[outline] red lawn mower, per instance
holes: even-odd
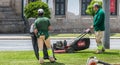
[[[59,52],[57,53],[62,52],[73,53],[73,52],[86,49],[89,48],[90,44],[90,38],[85,38],[85,35],[89,33],[91,33],[90,29],[85,30],[81,35],[80,35],[72,42],[71,43],[67,43],[67,41],[66,40],[62,41],[58,41],[55,43],[53,43],[53,48],[55,53],[56,53]]]

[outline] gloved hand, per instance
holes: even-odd
[[[91,29],[89,28],[84,31],[87,33],[91,33]]]

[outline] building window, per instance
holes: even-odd
[[[27,0],[30,2],[34,2],[36,0]]]
[[[65,15],[65,0],[55,0],[55,15]]]
[[[110,15],[117,15],[117,0],[110,0]],[[82,0],[81,13],[81,15],[87,15],[86,12],[87,6],[90,4],[91,0]]]
[[[82,0],[82,1],[81,5],[82,3],[81,7],[81,15],[87,15],[86,12],[87,6],[90,4],[91,0]]]

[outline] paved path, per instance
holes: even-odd
[[[22,40],[24,39],[16,40],[18,39],[12,40],[14,39],[10,40],[2,40],[1,38],[0,43],[0,51],[16,51],[29,50],[33,50],[31,40],[30,39],[26,39]],[[110,43],[110,49],[120,49],[120,39],[111,39],[110,41],[111,45]],[[96,48],[96,44],[94,39],[91,39],[90,49],[95,49]],[[51,43],[54,43],[59,40],[63,40],[65,39],[60,39],[52,38],[51,41]],[[73,41],[73,39],[66,39],[68,42],[69,43]]]

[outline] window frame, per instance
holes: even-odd
[[[66,0],[63,0],[63,2],[60,2],[61,0],[58,0],[59,2],[56,2],[56,0],[55,1],[55,14],[56,16],[60,16],[58,15],[62,16],[66,15]],[[61,13],[61,9],[63,9],[63,15],[62,13]],[[59,8],[58,7],[58,11],[57,10],[56,6],[57,8],[57,4]],[[63,5],[63,8],[62,7],[61,5]],[[56,13],[58,12],[58,14]]]
[[[88,17],[88,14],[85,13],[87,12],[85,12],[87,8],[87,7],[90,3],[92,1],[88,2],[87,0],[81,0],[81,14],[82,16],[86,16],[86,14]],[[86,8],[85,11],[82,10],[83,6],[84,3]],[[84,11],[85,14],[83,14]],[[84,1],[86,2],[83,2]]]

